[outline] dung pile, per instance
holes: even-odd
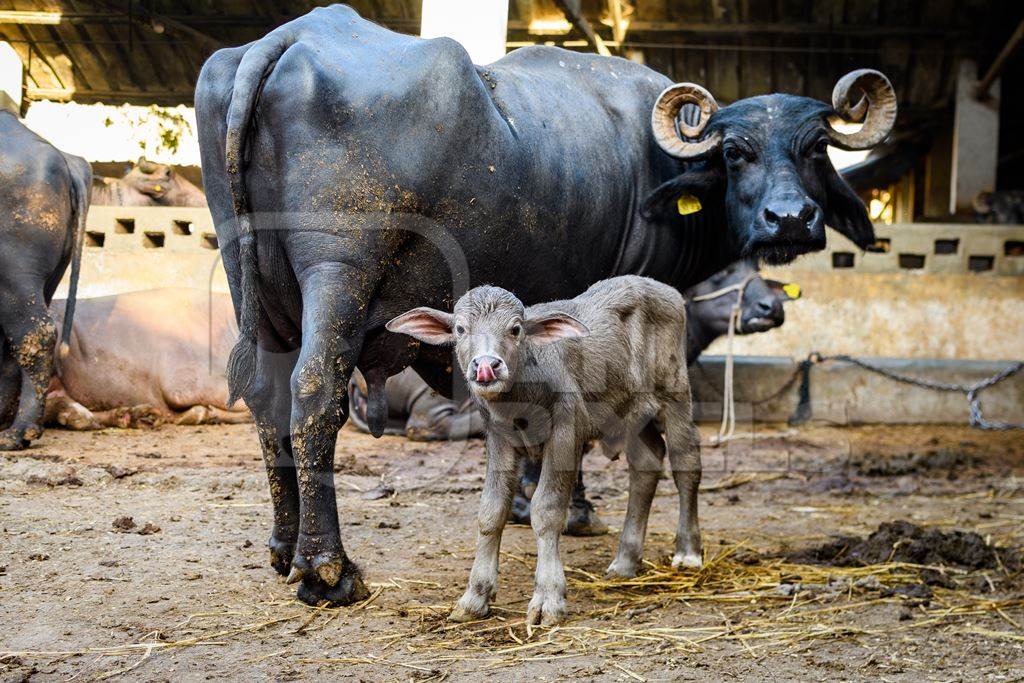
[[[906,521],[885,522],[865,539],[852,536],[839,536],[821,545],[802,549],[786,555],[786,559],[797,562],[838,566],[862,566],[894,562],[933,566],[951,567],[968,570],[991,569],[1017,570],[1021,565],[1021,554],[1018,550],[990,545],[978,533],[959,531],[944,532],[937,529],[926,529]]]

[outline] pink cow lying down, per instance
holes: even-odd
[[[45,423],[80,430],[136,426],[169,422],[180,424],[237,423],[251,421],[250,413],[241,402],[229,409],[227,405],[228,390],[223,368],[238,334],[230,297],[189,288],[164,288],[89,299],[79,299],[75,313],[68,357],[60,361],[46,400]],[[50,310],[59,327],[64,315],[64,300],[55,300]]]

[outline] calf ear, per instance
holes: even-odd
[[[396,317],[387,323],[385,327],[388,331],[407,335],[427,344],[438,345],[450,344],[454,342],[454,337],[452,333],[452,322],[453,316],[449,313],[426,307],[420,307],[409,311]]]
[[[825,217],[825,223],[847,237],[863,250],[876,241],[873,225],[864,204],[849,185],[833,168],[829,167],[826,175],[827,209]]]
[[[530,342],[539,345],[545,345],[562,339],[577,338],[589,336],[590,331],[584,324],[572,316],[561,312],[556,312],[525,320],[524,325],[527,337]]]
[[[795,283],[783,283],[779,281],[771,279],[764,279],[765,284],[783,301],[794,300],[801,298],[802,294],[802,290],[799,284]]]

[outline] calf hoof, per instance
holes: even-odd
[[[13,428],[0,432],[0,451],[14,451],[23,450],[29,446],[30,442],[25,436],[25,434],[22,430]]]
[[[467,591],[460,599],[447,618],[454,622],[463,623],[486,618],[490,613],[489,600],[484,596]]]
[[[314,606],[319,605],[326,601],[330,606],[343,606],[359,602],[368,598],[370,594],[363,581],[358,569],[350,564],[350,570],[341,576],[335,585],[330,585],[316,576],[304,578],[297,591],[297,598],[304,603]]]
[[[524,496],[521,490],[517,490],[512,503],[508,520],[510,524],[530,526],[531,524],[530,510],[531,506],[531,501]]]
[[[23,438],[28,442],[38,440],[43,435],[43,428],[36,424],[34,424],[25,429]]]
[[[564,532],[567,535],[581,537],[595,536],[607,533],[608,527],[597,515],[589,501],[574,502],[570,508]]]
[[[676,553],[672,559],[671,564],[674,569],[685,568],[698,569],[703,566],[702,556],[698,553]]]
[[[623,578],[627,579],[636,578],[638,571],[638,561],[632,561],[617,557],[609,566],[606,572],[606,578]]]
[[[555,626],[565,621],[567,614],[566,604],[563,596],[542,592],[535,592],[527,610],[526,623],[530,625],[539,625],[545,627]]]

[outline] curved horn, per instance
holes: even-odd
[[[666,153],[679,159],[695,159],[705,156],[719,146],[722,137],[716,132],[703,140],[690,141],[701,136],[711,117],[718,109],[718,105],[711,93],[701,86],[693,83],[680,83],[669,86],[659,95],[652,112],[651,125],[656,142]],[[680,120],[677,128],[677,120],[682,107],[687,104],[694,104],[700,108],[700,116],[694,126]]]
[[[864,122],[860,130],[849,134],[840,132],[830,127],[829,134],[835,146],[848,150],[862,150],[871,148],[879,143],[890,133],[896,120],[897,112],[897,98],[890,82],[881,72],[870,69],[860,69],[851,72],[841,78],[834,87],[832,99],[834,109],[839,119],[850,122]],[[856,103],[852,102],[851,97],[863,93]]]
[[[156,164],[150,161],[144,156],[140,156],[136,164],[140,171],[147,174],[156,172],[157,168]]]

